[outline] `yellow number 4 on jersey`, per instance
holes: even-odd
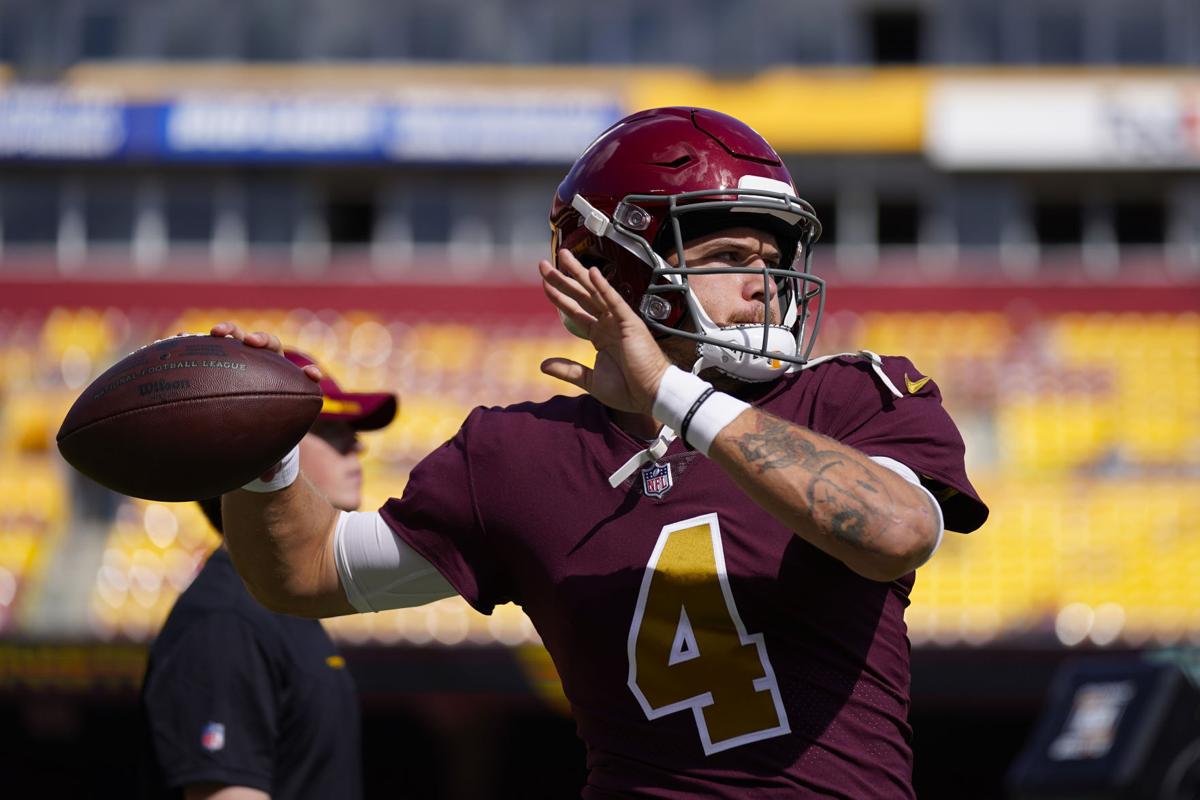
[[[642,582],[628,641],[629,674],[628,684],[649,720],[690,709],[694,714],[706,755],[789,732],[789,725],[762,635],[747,633],[739,615],[728,582],[717,514],[708,514],[663,527]]]

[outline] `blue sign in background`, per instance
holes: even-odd
[[[182,162],[349,162],[486,163],[569,163],[603,130],[622,116],[617,101],[579,102],[516,98],[469,102],[441,98],[407,102],[340,98],[333,96],[300,96],[284,99],[255,96],[210,96],[136,105],[112,99],[73,96],[51,89],[19,88],[0,93],[0,159],[75,160],[128,160]]]

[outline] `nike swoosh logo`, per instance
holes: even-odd
[[[910,394],[915,394],[928,383],[932,379],[929,377],[924,377],[914,382],[905,372],[904,376],[906,387]]]

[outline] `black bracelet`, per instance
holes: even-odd
[[[680,438],[687,444],[687,434],[691,421],[701,406],[715,391],[715,387],[709,386],[694,402],[684,417],[681,424],[679,434]]]

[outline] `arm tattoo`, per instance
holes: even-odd
[[[809,512],[818,526],[847,543],[864,546],[873,538],[873,529],[890,515],[893,499],[886,486],[861,464],[839,451],[819,449],[819,445],[787,422],[768,414],[760,414],[757,419],[757,430],[734,440],[747,463],[757,466],[759,475],[774,469],[797,468],[803,473],[798,476],[804,486]]]

